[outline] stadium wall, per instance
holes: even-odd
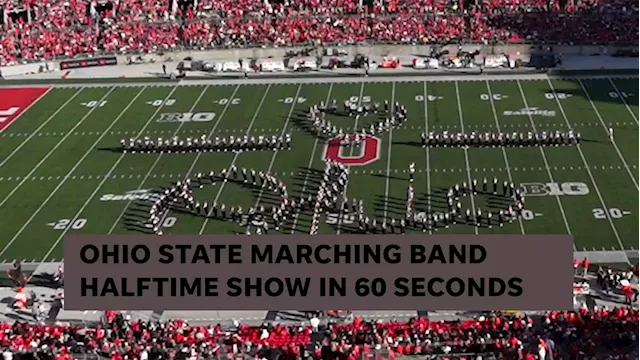
[[[623,47],[611,46],[598,46],[586,45],[582,46],[548,45],[509,44],[507,45],[463,45],[465,49],[471,51],[480,50],[481,54],[486,55],[508,53],[518,53],[526,55],[543,48],[550,48],[555,54],[570,55],[601,55],[612,54],[619,50],[637,50],[638,46]],[[302,47],[262,48],[240,49],[226,49],[181,51],[170,53],[164,53],[164,57],[170,56],[177,60],[181,60],[187,57],[191,57],[195,59],[205,59],[236,60],[240,58],[283,58],[287,52],[310,48],[310,46]],[[432,45],[360,45],[332,46],[328,45],[323,47],[317,46],[317,50],[333,48],[347,53],[347,56],[352,57],[358,54],[373,56],[405,56],[428,55],[432,49]],[[443,48],[453,53],[457,53],[457,45],[448,45]],[[126,63],[127,56],[123,55],[118,58],[119,63]]]

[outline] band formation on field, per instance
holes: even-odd
[[[570,233],[575,235],[576,251],[601,255],[602,261],[636,261],[627,254],[636,242],[638,222],[638,116],[637,79],[598,79],[529,81],[419,82],[171,86],[49,88],[45,87],[2,88],[0,99],[0,208],[3,213],[0,261],[56,262],[62,260],[62,238],[68,233],[236,233],[240,234],[287,233],[413,233]]]

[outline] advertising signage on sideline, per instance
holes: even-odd
[[[60,64],[60,69],[63,70],[73,69],[80,68],[93,67],[113,65],[117,65],[117,59],[114,55],[110,57],[104,57],[94,58],[63,61]]]
[[[180,310],[256,310],[277,308],[307,310],[349,309],[354,310],[407,310],[425,308],[436,310],[490,310],[513,309],[519,310],[572,309],[573,261],[573,237],[569,235],[276,235],[250,237],[234,235],[70,235],[65,238],[65,310],[144,310],[149,309]]]

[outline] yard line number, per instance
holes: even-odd
[[[288,97],[286,98],[277,100],[286,104],[291,104],[295,102],[299,103],[303,103],[306,102],[307,99],[303,97],[293,98],[295,97]]]
[[[162,226],[166,228],[170,228],[174,226],[177,221],[177,218],[175,217],[166,217],[163,222],[162,225]]]
[[[175,217],[166,217],[162,222],[162,227],[166,228],[170,228],[174,226],[176,224],[177,220],[177,218]],[[147,228],[151,228],[154,226],[151,224],[146,224],[145,227]]]
[[[619,219],[626,215],[630,214],[630,212],[619,210],[621,209],[615,208],[604,209],[600,208],[597,208],[592,211],[595,219],[607,219],[607,215],[606,217],[607,211],[612,219]]]
[[[620,97],[624,98],[628,98],[633,96],[633,94],[632,93],[624,92],[609,92],[609,96],[612,98],[620,98]]]
[[[105,100],[100,101],[92,100],[92,101],[81,103],[81,105],[89,108],[100,107],[104,107],[107,103],[107,101]]]
[[[79,218],[74,220],[68,219],[63,219],[56,221],[58,222],[48,224],[46,225],[52,226],[54,230],[63,230],[70,229],[77,230],[81,229],[86,225],[87,221],[88,220],[81,218]]]
[[[225,105],[229,104],[234,105],[239,105],[241,101],[241,99],[239,98],[228,99],[226,98],[222,98],[218,100],[215,100],[212,102],[221,105]]]
[[[492,99],[494,101],[499,101],[503,99],[508,98],[508,96],[506,95],[495,93],[490,95],[488,94],[482,94],[480,95],[480,99],[484,101],[488,101]]]
[[[427,101],[435,101],[439,99],[442,99],[442,97],[440,97],[432,95],[427,95],[426,98]],[[425,101],[425,96],[421,95],[417,95],[416,94],[415,99],[417,102],[421,102]]]
[[[572,97],[574,95],[561,92],[557,93],[552,92],[548,92],[544,94],[546,99],[551,100],[557,99],[562,100]]]
[[[175,104],[177,100],[173,99],[165,99],[167,100],[162,99],[158,99],[151,102],[149,104],[156,107],[163,106],[171,106]]]
[[[370,96],[361,96],[363,97],[355,96],[351,96],[348,100],[352,103],[370,103],[372,100]]]

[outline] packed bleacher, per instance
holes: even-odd
[[[520,315],[491,314],[468,320],[452,321],[430,321],[419,317],[407,322],[368,322],[357,317],[347,323],[328,323],[318,326],[265,324],[261,326],[246,326],[235,322],[231,329],[220,326],[191,326],[179,319],[162,323],[135,321],[120,313],[107,311],[101,325],[90,329],[82,326],[38,325],[19,323],[0,323],[0,342],[6,358],[37,355],[36,359],[70,360],[72,354],[91,354],[118,360],[201,359],[279,359],[393,359],[400,356],[421,355],[438,355],[444,358],[474,358],[478,356],[511,359],[633,359],[638,339],[638,311],[630,308],[618,308],[573,312],[550,312],[537,318]]]
[[[630,0],[484,0],[480,1],[454,0],[366,0],[362,2],[355,0],[198,0],[0,0],[3,13],[0,35],[0,66],[38,60],[101,53],[146,53],[191,48],[277,46],[325,43],[344,44],[363,42],[406,43],[413,44],[470,42],[487,43],[530,42],[556,44],[637,44],[638,30],[638,3]]]

